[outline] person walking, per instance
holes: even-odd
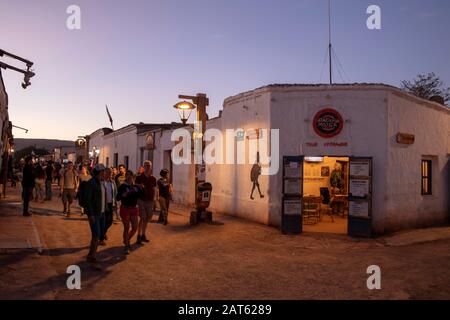
[[[81,190],[85,188],[85,185],[92,177],[89,172],[87,167],[86,166],[82,166],[81,169],[81,171],[78,177],[78,183],[79,181],[77,198],[81,197],[80,193],[85,192]],[[81,202],[81,204],[79,200],[80,207],[81,213],[82,216],[84,213],[84,208],[82,204],[82,200]]]
[[[71,205],[75,197],[76,193],[75,193],[78,186],[78,180],[76,171],[75,171],[73,163],[69,161],[66,169],[62,172],[61,179],[62,200],[64,208],[62,213],[65,214],[69,217],[71,212]]]
[[[115,181],[117,174],[118,176],[118,171],[117,167],[111,167],[112,172],[112,176],[111,176],[114,181]]]
[[[113,214],[115,217],[115,219],[113,219],[113,223],[116,224],[116,223],[120,223],[121,220],[119,212],[119,202],[117,201],[115,201],[116,205],[113,208]],[[116,182],[116,178],[118,174],[118,168],[116,167],[111,167],[111,181],[112,179],[115,183]],[[117,184],[116,183],[116,188],[118,188]]]
[[[138,175],[136,179],[136,184],[140,186],[143,190],[143,192],[138,200],[139,213],[140,217],[139,221],[137,242],[140,244],[143,242],[149,242],[146,236],[146,231],[148,223],[152,220],[155,201],[157,180],[152,174],[152,162],[148,160],[145,161],[143,166],[144,170],[143,174]]]
[[[23,215],[26,216],[31,216],[31,213],[29,211],[29,204],[35,185],[33,167],[32,161],[32,157],[28,155],[25,159],[25,164],[23,168],[22,179],[22,188],[23,210]]]
[[[123,236],[123,242],[125,246],[125,253],[128,254],[131,252],[131,247],[130,242],[132,238],[137,231],[138,227],[138,217],[139,211],[137,207],[137,202],[143,190],[138,186],[134,184],[134,176],[132,171],[128,170],[125,175],[126,180],[118,189],[116,200],[121,201],[120,213],[122,222],[124,227]]]
[[[117,188],[115,182],[112,178],[112,171],[110,168],[106,168],[104,174],[103,183],[105,190],[105,200],[106,204],[105,213],[105,225],[104,232],[100,240],[100,245],[106,245],[105,240],[107,240],[107,231],[111,226],[113,222],[113,212],[116,205]]]
[[[102,181],[105,168],[102,164],[97,164],[93,170],[93,178],[88,181],[86,185],[86,189],[84,194],[86,203],[85,210],[89,222],[91,233],[90,249],[87,258],[88,262],[99,268],[96,257],[100,237],[104,234],[104,216],[106,208],[106,193]]]
[[[45,176],[46,174],[45,185],[46,195],[45,200],[47,201],[51,201],[52,199],[52,187],[53,173],[54,169],[52,161],[48,161],[45,170]]]
[[[169,180],[169,170],[163,168],[160,172],[160,178],[157,182],[158,190],[158,194],[157,196],[160,207],[161,212],[159,216],[158,222],[162,223],[167,226],[168,222],[168,218],[169,206],[172,194],[172,186]]]
[[[119,167],[119,172],[115,177],[116,186],[119,188],[121,184],[123,184],[125,182],[126,178],[126,171],[127,171],[124,165],[122,164],[120,164]]]
[[[44,202],[45,192],[45,181],[46,179],[45,172],[42,166],[38,163],[36,166],[35,171],[35,186],[36,194],[35,201],[38,202],[40,201],[42,203]]]
[[[59,187],[60,183],[60,180],[61,176],[60,171],[61,173],[62,168],[61,164],[58,162],[57,162],[54,167],[54,182],[56,182]]]

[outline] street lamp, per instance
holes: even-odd
[[[178,110],[181,120],[185,125],[193,109],[196,109],[196,124],[194,127],[194,142],[195,150],[198,156],[197,161],[195,161],[195,201],[196,211],[191,212],[190,224],[196,224],[201,218],[203,213],[206,215],[206,219],[210,221],[212,220],[212,213],[205,210],[208,208],[212,189],[212,187],[210,183],[205,182],[205,164],[203,160],[203,152],[205,148],[205,143],[203,139],[205,131],[207,117],[206,108],[209,104],[209,100],[206,94],[200,93],[194,96],[179,95],[179,98],[185,100],[174,105],[174,108]],[[193,103],[185,101],[190,99]],[[199,196],[201,191],[202,197]]]
[[[183,124],[186,124],[189,118],[192,111],[192,110],[196,108],[194,104],[191,103],[186,101],[182,101],[174,105],[174,108],[177,109],[178,112],[181,120]]]

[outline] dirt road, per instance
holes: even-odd
[[[100,248],[99,258],[104,271],[94,270],[85,262],[90,236],[87,220],[75,212],[70,219],[61,215],[61,206],[59,197],[43,204],[32,203],[33,217],[22,217],[18,190],[8,189],[9,197],[0,202],[0,235],[8,235],[8,239],[23,239],[32,249],[3,249],[0,253],[0,299],[22,298],[27,299],[450,299],[450,240],[442,240],[398,246],[387,246],[385,239],[360,240],[338,235],[306,234],[299,236],[283,236],[277,229],[230,217],[216,214],[214,225],[203,224],[193,227],[188,225],[188,216],[182,207],[175,206],[168,227],[155,223],[150,224],[148,233],[151,242],[142,246],[134,245],[131,255],[127,256],[123,253],[121,234],[123,228],[119,223],[112,226],[106,246]],[[69,265],[78,265],[81,269],[81,290],[69,290],[66,285],[67,276],[66,270]],[[381,290],[368,290],[366,283],[368,276],[366,270],[369,265],[378,265],[381,269]]]

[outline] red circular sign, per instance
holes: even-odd
[[[313,127],[315,132],[320,136],[324,138],[331,138],[336,136],[342,131],[344,123],[343,119],[339,112],[335,110],[330,108],[325,108],[327,109],[320,110],[315,116],[313,120]]]

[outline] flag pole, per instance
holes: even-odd
[[[111,127],[113,131],[113,136],[115,148],[117,148],[117,144],[116,135],[114,128],[113,121],[112,117],[110,113],[107,105],[105,105],[106,107],[107,114],[109,118],[110,124],[111,122]]]

